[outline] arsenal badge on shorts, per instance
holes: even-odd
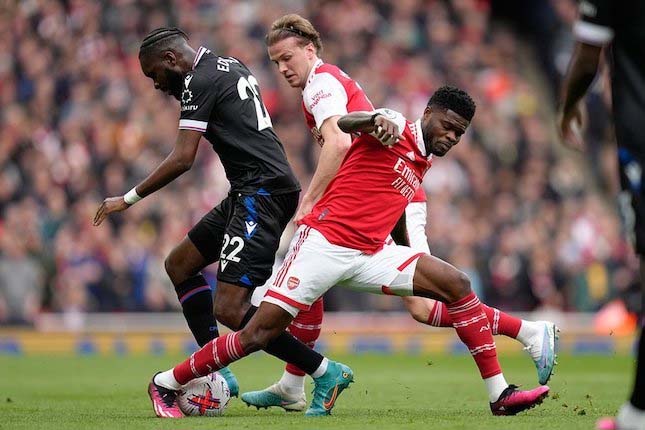
[[[287,286],[290,290],[292,290],[298,287],[300,282],[299,278],[293,276],[288,279]]]

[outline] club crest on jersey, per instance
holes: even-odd
[[[289,278],[287,282],[287,287],[291,290],[293,290],[299,286],[300,282],[299,278],[293,276]]]
[[[191,91],[187,88],[182,91],[181,97],[181,101],[183,105],[182,110],[189,110],[189,109],[183,109],[191,106],[187,106],[192,100],[193,95]],[[190,110],[194,110],[195,109],[191,109]]]
[[[406,153],[407,158],[412,161],[415,161],[415,155],[413,151],[410,151]]]

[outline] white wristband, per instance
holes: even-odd
[[[134,187],[124,195],[124,200],[127,204],[132,205],[141,200],[142,198],[136,191],[136,187]]]

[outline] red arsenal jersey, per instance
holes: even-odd
[[[422,178],[431,164],[432,155],[427,154],[421,131],[420,120],[414,123],[406,120],[400,113],[385,109],[379,110],[397,122],[402,133],[401,140],[391,147],[383,146],[376,138],[364,133],[354,140],[338,172],[310,214],[301,221],[321,232],[330,243],[373,254],[382,248],[386,239],[421,185]]]
[[[309,128],[319,144],[322,144],[319,130],[324,121],[333,116],[344,115],[350,112],[361,111],[373,111],[374,107],[360,85],[335,65],[328,64],[318,59],[311,71],[304,89],[302,93],[303,99],[302,105],[306,121]],[[417,202],[426,202],[426,197],[423,188],[419,187],[412,201]]]

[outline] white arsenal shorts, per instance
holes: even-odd
[[[291,242],[289,251],[282,265],[272,278],[272,282],[263,300],[280,306],[295,317],[300,310],[308,310],[312,303],[332,287],[336,285],[372,293],[405,296],[413,295],[413,277],[418,259],[423,253],[408,247],[394,245],[386,246],[376,254],[368,255],[357,250],[332,244],[318,231],[303,224],[298,229]]]
[[[428,243],[426,232],[427,208],[426,202],[410,202],[405,209],[406,217],[406,226],[410,243],[410,247],[418,253],[431,254]],[[273,285],[278,271],[281,266],[279,263],[274,268],[271,278],[263,285],[254,290],[251,301],[254,306],[259,306],[260,303],[271,285]],[[390,246],[394,243],[389,238],[387,246]]]

